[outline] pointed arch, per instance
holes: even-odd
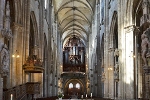
[[[115,42],[118,42],[118,20],[117,11],[114,11],[111,23],[110,29],[109,42],[110,46],[109,44],[110,48],[114,48],[118,47],[117,43]]]
[[[39,39],[38,34],[38,30],[37,23],[34,11],[31,11],[30,16],[30,18],[33,24],[33,28],[35,40],[34,42],[36,46],[37,45],[39,44],[38,41]]]

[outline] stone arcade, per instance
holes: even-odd
[[[64,94],[64,99],[75,98],[93,99],[97,100],[102,99],[133,100],[142,99],[149,99],[150,97],[150,41],[150,0],[0,0],[0,79],[0,100],[31,100],[35,99],[40,100],[44,100],[44,98],[48,98],[52,100],[58,99],[58,93],[61,98]]]

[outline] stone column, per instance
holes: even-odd
[[[27,58],[29,55],[29,41],[30,27],[30,12],[31,0],[27,0],[26,13],[26,17],[25,21],[26,19],[25,26],[25,42],[24,40],[25,46],[25,57]]]
[[[23,70],[22,68],[23,62],[22,60],[23,58],[22,54],[23,55],[22,47],[23,49],[23,37],[24,39],[23,34],[23,27],[21,26],[19,26],[18,31],[17,40],[17,44],[16,42],[17,46],[17,50],[16,48],[17,52],[17,56],[18,55],[20,56],[16,58],[17,62],[16,60],[17,74],[17,79],[18,85],[22,84],[23,82],[23,75],[22,77],[23,72],[22,74]],[[19,46],[18,47],[18,45],[19,45]]]
[[[50,78],[48,78],[50,82],[49,82],[48,86],[49,84],[49,89],[48,92],[49,90],[49,95],[47,96],[52,96],[53,95],[51,91],[53,91],[53,81],[52,83],[53,74],[54,73],[50,72],[49,77]]]
[[[57,72],[57,59],[58,61],[57,56],[57,51],[56,47],[57,47],[55,43],[55,50],[54,48],[55,52],[55,56],[54,63],[55,61],[54,65],[55,63],[54,70],[55,74],[54,81],[55,86],[54,87],[54,92],[55,90],[54,95],[57,95],[57,75],[58,77]]]
[[[120,100],[125,98],[125,90],[126,88],[124,83],[125,81],[125,62],[124,64],[125,60],[126,56],[125,57],[126,52],[125,47],[126,49],[125,43],[126,45],[125,41],[126,37],[125,39],[125,34],[124,30],[125,32],[124,25],[124,19],[127,17],[124,17],[125,15],[124,11],[126,10],[124,8],[126,7],[123,6],[125,2],[123,0],[119,0],[118,3],[117,7],[118,9],[118,13],[117,11],[118,15],[118,41],[121,41],[119,42],[118,43],[118,49],[121,49],[119,55],[120,53],[118,61],[121,62],[119,66],[119,71],[120,77],[119,75],[118,90],[118,99],[120,99]]]
[[[54,43],[54,50],[53,54],[54,52],[53,58],[54,56],[53,61],[53,96],[57,95],[56,94],[56,85],[57,87],[56,79],[57,75],[56,70],[57,72],[56,68],[57,62],[55,61],[57,61],[56,57],[57,59],[56,54],[56,45]]]
[[[106,79],[104,82],[104,98],[108,98],[109,95],[108,94],[109,90],[108,92],[108,82],[109,84],[108,79],[109,81],[108,76],[108,71],[109,61],[109,57],[108,59],[109,55],[108,53],[109,47],[108,42],[109,42],[108,38],[109,34],[109,13],[108,4],[108,0],[104,1],[105,8],[104,6],[105,17],[104,20],[105,18],[105,23],[104,21],[105,25],[104,28],[105,26],[104,39],[104,71]]]
[[[109,50],[109,64],[110,64],[108,69],[109,77],[108,75],[109,79],[108,77],[109,81],[109,85],[108,83],[109,87],[109,98],[114,98],[114,50],[115,49],[111,48]],[[112,40],[111,42],[113,42]]]
[[[103,64],[99,61],[101,61],[102,54],[101,54],[103,49],[99,46],[101,46],[100,43],[101,45],[100,34],[101,34],[100,31],[101,30],[100,27],[101,23],[100,25],[100,20],[102,16],[100,11],[101,7],[100,2],[99,3],[97,6],[97,13],[98,11],[97,16],[97,48],[96,53],[97,51],[96,55],[97,53],[97,85],[98,83],[97,88],[97,92],[98,90],[97,96],[99,97],[103,97],[103,83],[101,79],[102,69],[103,69],[101,65]]]
[[[142,62],[141,61],[142,57],[141,59],[141,55],[142,54],[138,53],[137,57],[138,63],[137,69],[138,67],[137,71],[138,70],[137,74],[138,72],[137,76],[138,75],[137,79],[138,78],[137,82],[138,81],[137,85],[138,83],[138,98],[142,98],[143,96],[143,94],[141,94],[142,92],[143,83],[142,85],[143,81],[142,78],[143,80],[143,76],[141,72],[143,70],[141,66],[140,68],[140,66]]]
[[[90,50],[89,46],[90,48],[89,44],[89,40],[87,40],[87,47],[85,48],[86,52],[86,54],[85,58],[83,56],[83,59],[85,59],[85,70],[86,73],[84,79],[85,86],[84,84],[84,89],[83,93],[87,93],[85,92],[90,91],[87,87],[88,86],[87,82],[90,83],[90,75],[89,77],[90,73],[90,70],[88,69],[91,69],[89,65],[90,65],[89,57],[90,55],[89,56],[90,52]],[[82,63],[84,63],[83,61]],[[88,38],[89,38],[89,37],[88,36]],[[83,52],[83,51],[82,50],[82,52]]]
[[[106,82],[107,88],[107,94],[106,92],[107,98],[110,98],[110,93],[111,95],[110,90],[111,86],[110,88],[111,81],[111,77],[109,76],[111,76],[112,68],[110,62],[111,58],[110,57],[111,52],[110,54],[110,49],[108,49],[108,56],[107,54],[108,59],[107,64],[108,62],[106,69],[105,68],[106,72],[105,70],[106,74],[106,76],[107,84]]]
[[[92,93],[93,92],[96,97],[98,93],[99,95],[98,87],[99,83],[98,85],[98,79],[97,81],[98,77],[98,73],[97,75],[98,67],[97,69],[98,65],[97,67],[97,62],[94,63],[95,69],[92,71],[94,71],[93,74],[93,79],[94,77],[93,81],[95,79],[93,86],[93,88],[94,90],[90,92]],[[96,59],[95,60],[96,62]],[[89,95],[90,95],[90,94],[89,93]]]
[[[25,25],[24,30],[24,34],[25,32],[24,37],[24,59],[26,60],[29,55],[29,41],[30,27],[30,12],[31,0],[27,0],[23,2],[25,2],[25,22],[23,23],[25,23],[24,27]],[[24,73],[24,78],[25,76],[24,80],[25,78],[24,82],[31,82],[31,74],[29,73]]]
[[[142,74],[137,72],[139,72],[139,68],[138,67],[140,67],[140,65],[138,63],[141,60],[138,60],[139,59],[140,55],[138,54],[138,48],[140,47],[138,46],[138,41],[139,41],[138,36],[140,32],[139,29],[136,26],[134,26],[135,29],[134,29],[134,46],[135,46],[135,54],[134,54],[134,60],[135,60],[135,68],[134,68],[135,71],[134,72],[135,74],[134,75],[135,75],[135,79],[134,80],[135,80],[135,99],[138,99],[139,96],[141,98],[140,96],[141,91],[139,92],[140,89],[138,88],[138,85],[140,85],[139,81],[141,81],[139,76]],[[138,94],[139,93],[139,94]]]
[[[51,28],[51,24],[48,29],[48,39],[49,37],[48,41],[48,45],[47,43],[48,49],[50,52],[48,52],[48,67],[49,65],[48,70],[48,95],[49,97],[52,96],[52,91],[51,93],[52,89],[52,82],[53,84],[52,80],[53,81],[52,77],[53,71],[52,67],[53,65],[53,60],[52,53],[53,55],[52,51],[52,47],[51,49],[52,42],[51,44],[52,40],[52,35],[50,34],[52,34],[51,30],[52,32]]]
[[[0,75],[0,100],[3,100],[3,77],[2,79]]]
[[[17,36],[19,27],[18,24],[14,23],[14,24],[12,28],[13,38],[12,43],[13,41],[12,48],[12,54],[16,55],[17,45]],[[16,62],[17,60],[15,56],[13,59],[12,57],[12,79],[11,83],[12,81],[12,86],[15,86],[17,81],[17,78],[16,73],[17,75],[16,68],[16,64],[17,66]]]
[[[47,80],[48,76],[48,72],[47,59],[44,59],[45,63],[44,64],[44,69],[45,67],[44,71],[43,75],[44,73],[43,77],[44,75],[43,79],[44,77],[43,85],[44,83],[44,90],[43,88],[44,92],[43,90],[44,94],[43,92],[45,98],[46,97],[48,96],[48,87],[47,89],[48,85],[48,80],[47,82],[48,78]]]
[[[134,99],[134,65],[135,67],[134,62],[134,56],[133,58],[134,52],[134,39],[133,41],[134,37],[134,26],[133,25],[125,27],[125,42],[124,40],[125,44],[125,56],[124,63],[125,61],[124,66],[125,70],[124,68],[124,74],[122,72],[122,75],[125,75],[124,76],[125,80],[124,78],[125,89],[124,91],[125,95],[125,99]]]

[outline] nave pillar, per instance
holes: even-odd
[[[5,0],[0,0],[0,14],[1,12],[0,17],[0,45],[3,44],[3,40],[1,31],[3,28],[3,22],[4,14],[5,4]],[[2,100],[3,94],[3,79],[1,75],[0,76],[0,100]]]
[[[134,99],[134,94],[135,96],[134,91],[134,65],[135,67],[134,62],[134,28],[135,30],[134,25],[130,25],[132,26],[128,26],[124,28],[125,30],[125,34],[123,35],[125,35],[124,39],[125,37],[124,43],[125,41],[124,46],[125,47],[123,51],[122,49],[122,55],[123,55],[121,63],[122,62],[123,62],[121,67],[119,68],[121,68],[121,72],[122,72],[120,75],[120,77],[122,77],[123,87],[124,85],[123,91],[124,95],[124,99]]]
[[[1,64],[0,69],[0,100],[3,100],[3,89],[6,89],[10,87],[10,81],[9,83],[10,73],[10,52],[8,46],[8,40],[12,38],[12,35],[10,27],[10,12],[9,3],[8,1],[5,5],[5,0],[1,0],[0,3],[0,13],[1,11],[0,20],[0,66]],[[5,7],[6,4],[6,9]]]
[[[107,0],[103,2],[105,3],[103,4],[107,5],[104,7],[105,13],[106,11],[104,18],[104,26],[105,24],[104,28],[105,26],[104,37],[104,72],[102,72],[103,74],[102,75],[102,79],[104,82],[104,98],[108,98],[109,96],[109,84],[108,86],[109,82],[108,75],[109,77],[108,73],[109,63],[109,52],[108,54],[109,50],[109,33],[110,35],[109,28],[109,12],[108,5],[109,1]]]
[[[90,67],[90,62],[89,58],[90,54],[89,43],[88,39],[87,42],[86,52],[85,59],[85,68],[86,74],[85,81],[86,83],[84,89],[85,87],[84,93],[88,93],[92,92],[92,88],[87,88],[91,86],[89,85],[93,82],[91,82],[90,73],[91,75],[90,69],[93,69],[91,65]]]
[[[53,93],[52,91],[52,96],[58,95],[57,94],[57,54],[56,50],[57,52],[56,45],[55,43],[54,45],[54,49],[53,54],[54,52],[53,58],[54,56],[53,61],[53,67],[52,65],[53,73],[52,82],[53,86],[52,89]]]
[[[54,96],[53,95],[53,91],[52,93],[53,89],[53,78],[52,80],[53,76],[53,58],[52,47],[51,49],[52,42],[51,44],[52,40],[51,41],[52,37],[50,28],[49,27],[48,32],[49,30],[48,39],[49,37],[48,42],[48,46],[47,44],[48,48],[49,52],[48,51],[47,58],[47,63],[48,67],[47,65],[48,69],[47,67],[48,73],[48,78],[47,76],[48,80],[47,78],[48,82],[47,85],[48,85],[47,89],[48,93],[47,92],[48,97]]]
[[[12,31],[13,37],[11,41],[12,45],[11,44],[12,48],[11,46],[12,50],[13,51],[11,51],[14,56],[13,59],[11,56],[12,61],[11,62],[12,67],[11,70],[12,68],[11,73],[12,73],[11,77],[12,75],[11,80],[11,86],[13,87],[19,84],[18,82],[20,78],[21,77],[17,75],[20,70],[21,69],[16,69],[19,68],[18,65],[21,67],[23,67],[19,65],[21,64],[18,64],[20,60],[18,59],[21,59],[17,57],[18,53],[19,47],[20,44],[18,43],[19,39],[18,41],[19,36],[18,38],[19,34],[21,34],[19,30],[20,30],[21,26],[19,24],[15,23],[14,23],[12,27]]]
[[[108,81],[108,98],[114,98],[114,48],[109,48],[108,52],[109,51],[108,55],[109,53],[109,64],[107,69]],[[114,42],[112,41],[111,41],[112,43]]]
[[[3,100],[3,77],[2,79],[0,74],[0,100]]]

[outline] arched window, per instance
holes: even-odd
[[[73,84],[71,82],[69,85],[70,90],[72,87],[73,89]]]
[[[80,84],[78,82],[76,85],[76,88],[80,89]]]

